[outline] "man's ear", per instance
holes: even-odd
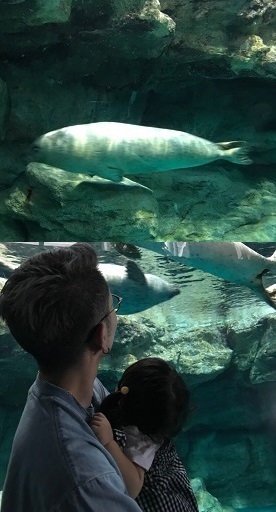
[[[89,337],[89,334],[86,343],[88,348],[95,353],[105,350],[108,347],[107,330],[106,326],[104,322],[101,322],[97,327],[95,331],[93,329]]]
[[[109,344],[109,337],[106,322],[101,322],[98,326],[95,335],[96,339],[95,340],[94,346],[95,346],[104,353],[104,354],[109,353],[110,349]]]

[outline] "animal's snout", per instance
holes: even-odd
[[[22,155],[23,162],[27,165],[29,163],[33,161],[36,161],[36,155],[38,155],[40,151],[40,147],[38,143],[36,142],[31,143]]]
[[[180,288],[175,286],[176,287],[173,287],[171,291],[171,295],[172,297],[181,293],[181,292]]]
[[[40,150],[40,146],[37,142],[33,142],[30,146],[29,149],[30,153],[35,154],[39,152]]]

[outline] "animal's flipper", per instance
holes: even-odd
[[[94,174],[96,174],[101,177],[112,181],[117,183],[122,181],[123,176],[121,170],[111,167],[106,167],[106,168],[97,170],[94,170]]]
[[[266,268],[258,275],[256,277],[254,285],[251,288],[257,295],[269,305],[275,309],[276,309],[276,284],[270,286],[266,288],[264,285],[263,280],[263,276],[267,274],[270,270]]]
[[[130,260],[128,260],[126,266],[128,278],[142,285],[144,285],[146,284],[146,280],[145,276],[143,272],[134,261]]]
[[[229,142],[225,142],[217,143],[218,147],[222,150],[221,153],[221,158],[227,160],[231,161],[231,162],[243,165],[248,165],[254,162],[252,160],[248,155],[250,149],[244,141],[233,141]]]
[[[266,258],[269,260],[273,262],[274,263],[275,262],[276,264],[276,251],[271,255],[273,256]]]

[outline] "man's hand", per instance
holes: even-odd
[[[101,443],[105,446],[112,441],[113,441],[114,437],[113,436],[113,432],[110,423],[104,414],[100,413],[95,413],[91,422],[91,427],[94,432],[97,436]]]

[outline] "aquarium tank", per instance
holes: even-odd
[[[127,240],[213,240],[269,242],[276,239],[275,209],[276,205],[275,165],[276,161],[276,10],[273,0],[0,0],[0,190],[1,240],[10,241]]]
[[[186,264],[184,259],[171,259],[169,254],[146,249],[139,244],[91,242],[98,254],[100,266],[112,292],[122,296],[123,300],[118,316],[118,323],[114,345],[108,358],[102,359],[98,376],[109,391],[113,391],[124,369],[133,362],[147,356],[160,356],[174,366],[187,384],[191,392],[193,409],[183,430],[174,440],[180,457],[187,471],[201,512],[276,512],[276,343],[276,303],[267,301],[267,295],[258,294],[250,288],[250,282],[242,286],[233,281],[241,271],[239,262],[230,282],[218,276],[221,271],[217,266],[211,274]],[[0,356],[0,423],[1,427],[0,446],[0,488],[3,486],[13,437],[26,400],[28,389],[36,377],[37,369],[35,361],[17,345],[5,326],[1,323]],[[72,243],[9,243],[0,245],[1,285],[22,261],[37,252]],[[276,248],[276,243],[244,243],[245,250],[254,249],[267,267]],[[276,269],[275,262],[263,280],[264,290],[275,290]],[[216,251],[215,242],[211,242],[211,250]],[[253,263],[248,258],[247,270]]]

